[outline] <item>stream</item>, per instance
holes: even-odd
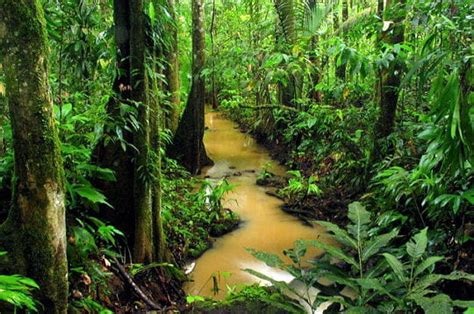
[[[267,163],[271,162],[270,172],[282,175],[287,170],[271,159],[267,150],[258,144],[248,135],[241,132],[235,123],[227,119],[220,113],[209,112],[205,115],[207,129],[204,140],[208,155],[212,158],[216,165],[203,170],[203,176],[218,179],[229,175],[229,182],[237,186],[226,196],[224,207],[229,208],[240,215],[242,222],[238,229],[215,240],[212,248],[208,250],[199,258],[195,262],[195,267],[191,274],[191,281],[184,286],[187,295],[199,295],[221,299],[227,294],[227,286],[231,287],[259,282],[261,280],[242,270],[248,268],[258,271],[278,280],[289,282],[294,278],[289,274],[267,266],[250,255],[245,249],[250,248],[277,254],[286,259],[282,254],[283,250],[293,247],[294,241],[298,239],[315,239],[324,231],[316,227],[312,228],[303,224],[296,218],[286,213],[281,210],[282,201],[265,193],[267,188],[255,185],[258,174]],[[312,257],[317,255],[321,252],[311,251]],[[217,284],[219,290],[217,294],[213,289]]]

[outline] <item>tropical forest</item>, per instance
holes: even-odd
[[[372,314],[381,313],[474,314],[474,2],[470,0],[0,0],[0,313],[104,314],[117,313],[268,313],[333,313]]]

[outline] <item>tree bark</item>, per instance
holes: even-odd
[[[204,1],[202,0],[192,0],[192,17],[193,31],[192,38],[193,48],[192,83],[186,107],[174,138],[173,143],[169,150],[170,155],[180,161],[186,169],[193,174],[197,174],[203,166],[213,164],[207,155],[203,141],[204,131],[205,97],[205,81],[201,74],[205,63]]]
[[[167,0],[168,11],[170,12],[173,23],[169,24],[167,28],[171,41],[164,51],[166,63],[165,65],[166,89],[168,96],[168,100],[170,104],[170,107],[165,119],[166,125],[172,132],[175,132],[178,126],[179,120],[180,90],[178,48],[178,31],[176,7],[176,0]]]
[[[149,101],[147,93],[147,77],[145,71],[145,53],[146,49],[145,36],[145,19],[143,7],[143,0],[130,0],[130,19],[131,23],[130,52],[131,80],[131,98],[138,106],[138,121],[140,124],[140,129],[134,134],[134,143],[137,150],[135,155],[134,176],[134,194],[135,226],[134,249],[134,261],[140,263],[148,263],[153,261],[152,197],[151,192],[152,181],[150,171],[150,129],[149,118],[150,120]]]
[[[47,313],[66,313],[68,293],[66,243],[65,203],[63,169],[58,134],[53,116],[53,105],[49,91],[47,62],[48,58],[47,36],[43,10],[38,0],[0,0],[0,50],[2,54],[6,79],[6,88],[13,134],[13,144],[15,155],[15,174],[13,202],[8,219],[1,227],[1,240],[10,252],[12,270],[30,277],[37,281],[41,288],[36,295]]]

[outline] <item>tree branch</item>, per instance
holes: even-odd
[[[161,306],[156,303],[149,298],[141,289],[135,282],[128,272],[125,269],[116,258],[112,258],[116,268],[112,268],[117,274],[120,277],[130,286],[135,294],[146,303],[147,306],[154,310],[161,310]]]

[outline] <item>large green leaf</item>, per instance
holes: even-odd
[[[86,199],[95,204],[103,204],[112,207],[106,200],[106,199],[105,195],[98,191],[98,190],[91,186],[84,186],[86,185],[81,186],[75,185],[77,186],[73,186],[73,191],[75,192],[80,196]]]
[[[384,253],[383,255],[385,258],[387,262],[392,269],[394,273],[401,282],[405,282],[408,280],[407,279],[403,265],[396,257],[388,253]]]
[[[244,269],[244,271],[256,277],[269,282],[275,287],[281,291],[288,290],[294,292],[291,288],[286,282],[282,281],[278,281],[266,275],[256,271],[252,269]]]
[[[376,254],[383,248],[394,238],[397,236],[399,231],[396,228],[389,233],[377,236],[373,239],[368,242],[363,249],[361,257],[363,261],[366,261],[371,257]]]
[[[394,296],[379,279],[371,278],[363,278],[361,279],[356,279],[360,286],[365,289],[368,290],[373,290],[388,296],[399,303],[400,299]]]
[[[377,314],[380,312],[375,309],[375,308],[368,306],[360,306],[354,307],[354,306],[349,308],[343,313],[350,314]]]
[[[417,282],[412,289],[412,294],[421,294],[429,287],[437,283],[442,280],[459,280],[466,279],[464,280],[474,281],[474,275],[462,272],[453,272],[453,273],[446,275],[434,274],[430,274],[425,276]]]
[[[412,257],[415,261],[421,258],[425,252],[427,247],[428,241],[427,232],[427,228],[425,228],[413,237],[407,244],[407,252],[411,258]]]
[[[354,202],[350,204],[349,205],[348,217],[352,222],[353,224],[358,225],[366,225],[371,222],[370,221],[370,214],[366,209],[360,202]]]
[[[468,308],[468,310],[467,311],[471,310],[473,314],[474,312],[474,300],[469,301],[461,300],[453,300],[452,302],[454,306],[464,308]],[[466,314],[466,312],[464,313],[465,314]]]
[[[347,275],[344,276],[329,272],[331,273],[324,274],[323,278],[332,282],[334,282],[344,286],[346,286],[352,289],[357,293],[359,293],[359,288],[357,284]]]
[[[351,234],[356,238],[357,246],[359,248],[361,248],[363,242],[367,235],[366,230],[367,230],[367,226],[370,222],[370,214],[360,202],[354,202],[349,205],[348,217],[353,224],[348,227]]]
[[[284,262],[277,255],[270,253],[265,252],[257,251],[253,249],[247,249],[247,253],[248,252],[252,255],[259,260],[264,262],[267,266],[281,268],[284,266]]]
[[[328,254],[335,258],[343,261],[353,266],[357,269],[359,270],[359,265],[352,256],[349,255],[340,249],[332,245],[320,242],[321,241],[308,241],[309,244],[314,246],[315,247],[322,249]]]
[[[346,246],[353,248],[353,249],[357,249],[357,244],[356,240],[351,237],[346,231],[340,228],[336,225],[332,223],[324,221],[317,221],[318,224],[322,226],[333,234],[337,241]]]
[[[452,302],[449,296],[444,294],[439,294],[431,298],[421,297],[423,298],[418,298],[414,300],[419,306],[423,308],[425,314],[446,314],[453,313],[453,309]]]
[[[428,268],[440,261],[444,259],[444,257],[440,256],[433,256],[426,259],[415,268],[414,276],[416,277],[417,276],[423,272]]]

